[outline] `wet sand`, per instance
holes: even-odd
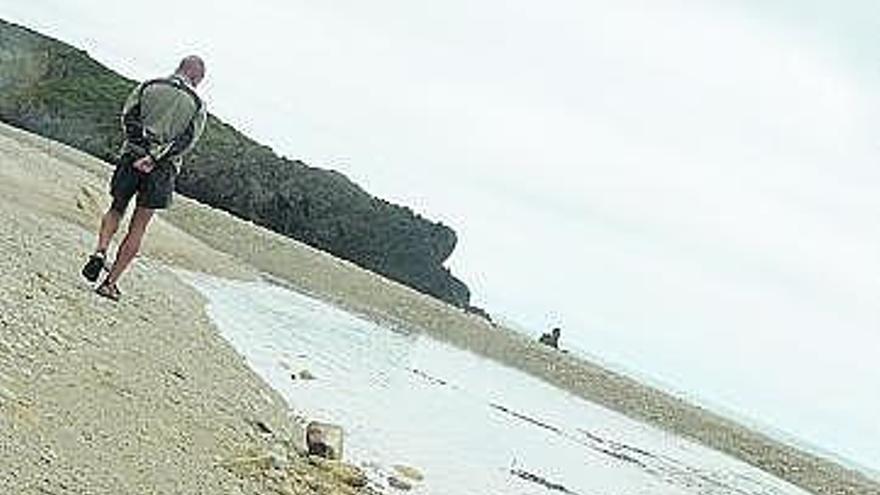
[[[95,299],[74,276],[94,240],[92,230],[105,201],[104,189],[110,170],[105,164],[74,150],[5,127],[0,129],[0,190],[12,218],[31,218],[13,229],[3,226],[2,235],[18,235],[37,247],[51,239],[64,253],[56,258],[41,246],[38,262],[4,270],[2,305],[23,298],[23,293],[8,294],[8,286],[19,279],[36,280],[38,267],[50,266],[57,271],[47,278],[64,284],[71,298],[72,321],[98,314],[126,332],[113,331],[110,323],[83,331],[129,338],[144,326],[149,337],[135,342],[120,341],[114,349],[92,349],[94,355],[112,356],[164,343],[159,352],[142,355],[137,367],[156,367],[155,356],[189,356],[176,347],[198,337],[204,342],[204,359],[222,359],[222,372],[199,373],[208,388],[189,406],[208,414],[203,402],[214,405],[222,403],[221,397],[242,396],[242,404],[256,404],[263,394],[274,398],[263,414],[274,417],[284,414],[276,396],[251,373],[206,320],[199,299],[166,271],[168,265],[234,278],[251,279],[266,274],[301,291],[370,318],[409,331],[420,332],[526,372],[591,401],[717,449],[817,494],[880,495],[880,485],[859,473],[784,444],[662,392],[578,358],[542,347],[519,335],[309,247],[180,196],[173,207],[152,228],[142,257],[122,287],[128,301],[114,309]],[[227,424],[217,419],[218,428],[236,440],[217,456],[229,458],[261,446],[259,435],[248,435],[242,410],[227,411]],[[228,469],[210,468],[207,456],[199,466],[217,475],[217,486],[232,486],[239,481]],[[21,258],[21,242],[3,246],[4,258]],[[21,300],[18,307],[4,308],[3,315],[24,313],[30,306],[45,307]],[[190,476],[198,469],[170,466],[169,478]],[[166,306],[188,308],[157,324]],[[188,431],[202,431],[197,423],[167,426]],[[140,323],[131,315],[147,313],[152,321]],[[37,397],[33,382],[21,397]],[[21,327],[26,323],[0,326],[2,332]],[[33,437],[20,432],[15,446]],[[114,361],[113,367],[128,366],[128,358]],[[106,471],[112,474],[125,467],[110,464]],[[246,476],[249,490],[260,484]],[[15,468],[6,468],[0,460],[1,473],[15,472]],[[70,372],[77,377],[86,372],[79,367]],[[156,378],[144,390],[165,382]],[[0,348],[0,356],[19,354]],[[282,418],[273,429],[284,430]],[[21,403],[4,401],[0,408]],[[52,328],[52,319],[38,328]],[[6,374],[5,361],[0,361],[0,371]],[[0,429],[20,430],[0,423]],[[61,393],[53,388],[46,396]],[[211,403],[211,389],[218,396]],[[171,334],[187,338],[168,339]],[[117,376],[130,376],[126,370]]]

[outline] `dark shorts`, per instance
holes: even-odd
[[[126,153],[119,160],[111,180],[110,191],[113,198],[112,209],[120,213],[124,213],[132,197],[137,196],[136,206],[153,209],[165,209],[171,205],[177,171],[171,163],[160,163],[149,173],[145,173],[136,169],[131,165],[139,158],[136,154]]]

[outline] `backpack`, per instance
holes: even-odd
[[[122,119],[127,141],[148,151],[151,145],[161,144],[164,148],[160,156],[151,156],[156,163],[166,156],[178,154],[187,147],[195,134],[195,120],[202,110],[203,102],[194,90],[174,77],[149,80],[142,84],[137,96],[137,101],[128,112],[123,115]],[[192,98],[195,105],[195,109],[183,131],[168,142],[160,142],[143,124],[141,113],[141,102],[145,89],[156,84],[170,85],[179,91],[183,91]]]

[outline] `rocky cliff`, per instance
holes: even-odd
[[[409,209],[374,197],[338,172],[308,166],[303,162],[278,156],[268,147],[256,142],[211,115],[204,136],[186,163],[178,182],[178,191],[202,202],[217,207],[328,252],[458,306],[467,307],[470,296],[468,288],[442,265],[454,250],[457,240],[455,232],[447,226],[423,218]],[[118,119],[121,103],[135,84],[92,59],[83,51],[0,19],[0,120],[68,144],[108,161],[112,160],[121,141]]]

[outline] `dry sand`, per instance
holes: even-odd
[[[4,478],[42,458],[35,437],[55,435],[44,444],[59,447],[79,440],[76,431],[56,416],[71,422],[68,404],[55,396],[104,393],[90,402],[106,409],[112,404],[150,397],[149,415],[138,404],[93,418],[93,429],[125,424],[125,430],[110,435],[108,443],[92,446],[89,462],[109,457],[118,461],[101,469],[114,479],[145,480],[137,493],[167,493],[158,487],[194,482],[189,478],[210,479],[213,487],[241,486],[245,493],[259,493],[268,475],[241,474],[218,466],[216,459],[232,459],[253,451],[265,452],[287,432],[263,440],[250,426],[257,417],[279,433],[287,431],[280,399],[257,380],[205,319],[200,300],[166,271],[167,264],[233,278],[253,278],[263,271],[297,289],[382,322],[421,332],[527,372],[582,397],[725,452],[817,494],[879,495],[880,485],[860,474],[779,442],[664,393],[570,355],[558,353],[410,289],[247,222],[181,197],[151,230],[144,254],[122,286],[127,301],[116,307],[94,298],[75,275],[94,238],[91,232],[102,207],[109,167],[76,151],[9,128],[0,128],[0,201],[16,223],[0,228],[5,261],[0,292],[3,315],[0,336],[24,334],[25,352],[0,347],[0,407],[9,409],[12,426],[0,425],[18,435],[10,447],[30,454],[29,460],[1,466]],[[38,380],[39,371],[21,372],[27,366],[65,369],[74,393],[54,379]],[[53,332],[69,336],[82,354],[55,354]],[[162,442],[137,441],[142,422],[168,436]],[[145,466],[135,459],[168,458],[175,459],[171,464]],[[45,469],[60,464],[86,477],[66,460],[40,464]],[[186,380],[175,378],[168,363],[182,367]],[[28,431],[24,425],[45,420],[46,415],[54,421]],[[43,317],[25,317],[34,308],[43,308]],[[45,402],[59,403],[44,411],[36,406]],[[7,367],[7,356],[23,361]],[[2,398],[7,386],[15,399]],[[161,406],[168,409],[157,415],[152,409]],[[120,438],[133,443],[120,449]],[[66,318],[45,316],[58,311]],[[200,386],[180,390],[198,380]],[[89,362],[110,364],[89,368]],[[39,483],[45,471],[30,480]],[[128,422],[112,421],[124,416]]]
[[[3,126],[0,130],[0,439],[0,494],[179,494],[365,493],[350,486],[363,478],[346,466],[307,460],[295,452],[300,433],[285,404],[220,336],[204,313],[204,300],[169,271],[167,263],[228,277],[255,278],[256,270],[214,250],[161,220],[154,225],[146,255],[138,260],[124,281],[125,298],[119,305],[97,297],[78,273],[87,254],[93,247],[96,221],[105,204],[105,182],[94,174],[107,166],[73,151]]]

